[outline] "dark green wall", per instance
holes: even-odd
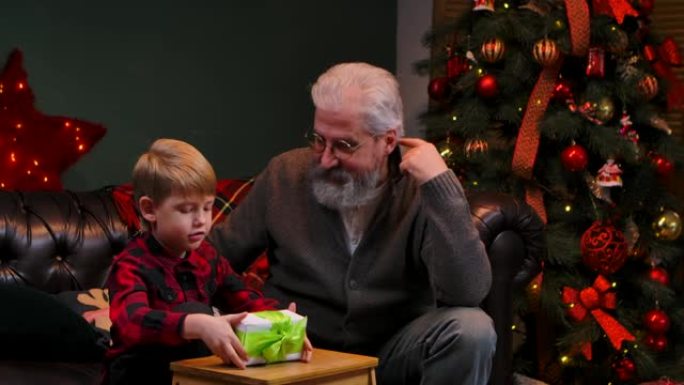
[[[108,131],[103,139],[62,178],[67,189],[84,190],[127,181],[134,162],[156,137],[171,137],[186,140],[197,146],[214,165],[219,177],[244,177],[256,174],[273,155],[303,143],[302,136],[310,124],[313,111],[308,92],[309,86],[324,69],[339,61],[367,61],[394,71],[395,60],[396,0],[333,0],[161,1],[39,1],[4,1],[0,8],[0,57],[3,62],[14,47],[22,49],[30,84],[36,96],[37,107],[47,114],[77,117],[106,125]]]

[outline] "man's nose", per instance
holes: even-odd
[[[332,146],[327,146],[324,150],[321,155],[320,162],[320,166],[325,169],[330,169],[336,167],[339,163],[339,159],[335,155],[332,150]]]

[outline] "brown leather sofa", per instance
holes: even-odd
[[[84,192],[12,192],[0,191],[0,288],[10,285],[26,285],[50,294],[101,287],[109,270],[113,256],[124,247],[130,231],[120,218],[112,197],[112,189],[104,188],[96,191]],[[491,292],[482,306],[494,320],[499,339],[490,384],[502,385],[511,383],[512,349],[513,296],[538,273],[545,248],[543,224],[528,206],[506,195],[483,193],[476,193],[469,197],[473,219],[488,249],[493,269],[494,280]],[[51,384],[72,385],[98,384],[100,375],[99,357],[76,362],[37,361],[25,356],[20,360],[9,356],[0,359],[0,382],[4,384]],[[36,309],[36,317],[41,317],[40,310]]]

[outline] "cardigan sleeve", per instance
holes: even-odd
[[[472,222],[469,206],[463,188],[452,170],[448,170],[420,186],[421,200],[420,216],[424,227],[420,255],[428,271],[437,300],[441,303],[451,306],[478,306],[489,292],[492,280],[491,268],[484,244]]]

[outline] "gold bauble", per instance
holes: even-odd
[[[535,60],[539,63],[544,66],[550,66],[555,64],[558,60],[560,56],[560,52],[558,48],[557,43],[551,39],[545,38],[536,42],[533,48],[533,56]]]
[[[470,157],[477,154],[484,153],[488,152],[488,141],[481,139],[467,139],[465,146],[465,151],[466,157]]]
[[[607,44],[607,50],[614,54],[620,54],[624,53],[627,48],[629,44],[629,39],[627,33],[622,30],[616,27],[612,32],[613,33],[609,40]]]
[[[638,83],[637,87],[642,96],[647,100],[654,98],[657,94],[659,89],[658,81],[656,77],[652,75],[648,74],[643,77]]]
[[[602,97],[596,105],[595,117],[604,123],[612,119],[614,115],[615,109],[614,103],[610,97]]]
[[[484,61],[491,63],[497,62],[503,58],[505,51],[505,44],[503,40],[499,38],[492,38],[487,40],[482,44],[481,51],[481,56]]]
[[[682,222],[680,216],[676,212],[669,210],[665,210],[653,223],[652,225],[656,238],[664,240],[675,240],[681,235],[682,229]]]

